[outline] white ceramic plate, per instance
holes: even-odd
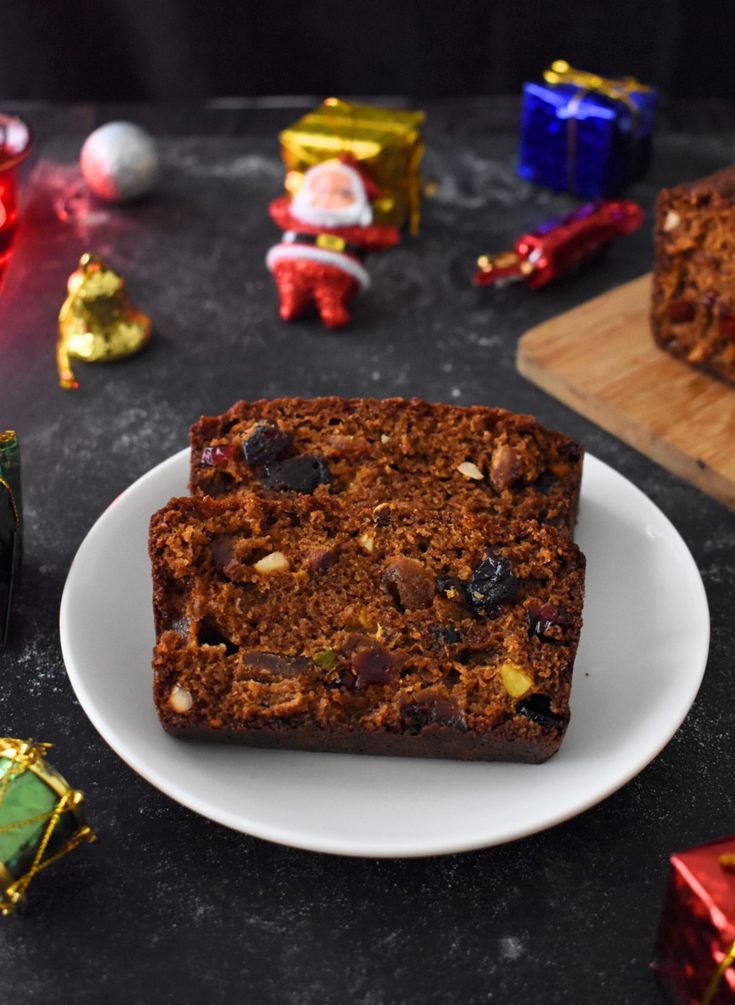
[[[189,450],[181,451],[140,478],[103,513],[80,547],[68,575],[61,606],[61,641],[68,674],[85,712],[106,741],[133,769],[175,800],[219,823],[272,841],[323,852],[377,857],[414,856],[462,851],[509,841],[555,825],[598,803],[633,777],[658,754],[680,725],[695,697],[705,668],[709,638],[709,617],[704,589],[696,565],[680,536],[656,506],[626,479],[592,456],[586,457],[577,538],[588,559],[585,623],[575,668],[571,723],[560,752],[544,765],[476,763],[293,752],[187,742],[171,738],[160,728],[151,699],[151,651],[154,643],[147,533],[149,516],[172,496],[186,494]]]

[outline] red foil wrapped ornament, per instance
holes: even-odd
[[[345,157],[322,162],[309,169],[304,175],[302,186],[293,198],[281,197],[270,203],[270,215],[283,232],[281,241],[269,250],[266,263],[274,277],[279,295],[279,314],[284,321],[296,320],[312,308],[316,309],[325,327],[332,329],[343,328],[351,322],[350,303],[357,293],[369,287],[370,279],[362,261],[367,253],[382,250],[399,243],[400,235],[396,226],[374,224],[371,203],[379,191],[352,159]]]
[[[670,860],[670,875],[652,965],[673,1001],[679,1005],[734,1005],[735,994],[735,836],[673,855]]]
[[[533,232],[524,235],[515,242],[513,250],[490,256],[480,256],[474,282],[476,286],[499,285],[522,280],[531,288],[539,288],[558,278],[571,272],[598,254],[615,238],[636,231],[643,221],[644,213],[640,206],[630,201],[589,202],[565,217],[548,222]]]

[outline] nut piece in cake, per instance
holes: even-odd
[[[169,697],[169,703],[174,711],[181,714],[187,713],[193,707],[193,699],[191,694],[187,689],[175,684],[171,690]]]
[[[254,569],[258,574],[267,575],[289,571],[289,562],[285,554],[280,551],[275,551],[268,554],[259,560],[254,565]]]
[[[477,466],[476,464],[470,461],[464,461],[457,466],[457,469],[464,478],[471,480],[483,480],[484,476],[481,470]]]

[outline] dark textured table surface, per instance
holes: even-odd
[[[26,527],[25,563],[8,646],[0,658],[0,735],[33,736],[56,744],[53,761],[87,795],[89,815],[101,838],[39,877],[16,916],[0,921],[0,999],[14,1003],[282,1002],[293,1003],[595,1002],[599,1005],[664,1001],[649,966],[670,853],[733,831],[732,579],[735,567],[733,514],[524,381],[513,367],[517,337],[532,325],[649,269],[652,249],[649,226],[612,248],[605,262],[544,292],[472,290],[467,280],[478,252],[508,247],[519,233],[576,203],[516,178],[516,102],[477,101],[428,105],[426,176],[439,182],[435,197],[426,203],[421,236],[370,262],[374,288],[356,306],[352,331],[326,335],[315,321],[283,326],[262,256],[275,234],[265,209],[283,180],[275,134],[300,113],[297,102],[195,109],[21,108],[37,132],[35,164],[27,179],[28,212],[0,300],[0,428],[16,427],[22,440]],[[241,397],[324,394],[421,396],[433,400],[508,406],[571,434],[641,488],[679,528],[701,569],[711,607],[712,639],[708,670],[694,708],[662,754],[619,792],[575,819],[522,841],[465,854],[425,859],[377,861],[335,857],[278,846],[225,829],[174,803],[130,770],[96,733],[74,697],[61,658],[57,623],[61,592],[74,553],[97,516],[124,487],[185,444],[188,424],[202,413],[217,413]],[[157,334],[144,354],[110,367],[77,367],[81,388],[75,395],[57,388],[54,357],[55,319],[69,274],[82,250],[94,249],[125,274],[136,302],[153,316]],[[80,143],[95,124],[113,117],[134,117],[158,136],[164,169],[156,195],[126,209],[87,204],[64,222],[55,210],[75,182]],[[650,177],[629,192],[650,212],[659,187],[706,173],[734,159],[735,118],[729,109],[696,108],[670,115],[659,135]]]

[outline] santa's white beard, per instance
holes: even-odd
[[[341,209],[326,209],[312,205],[310,201],[311,193],[302,188],[293,199],[290,208],[291,215],[302,222],[313,226],[332,227],[367,226],[372,223],[373,216],[370,204],[366,202],[362,203],[357,200],[350,205]]]

